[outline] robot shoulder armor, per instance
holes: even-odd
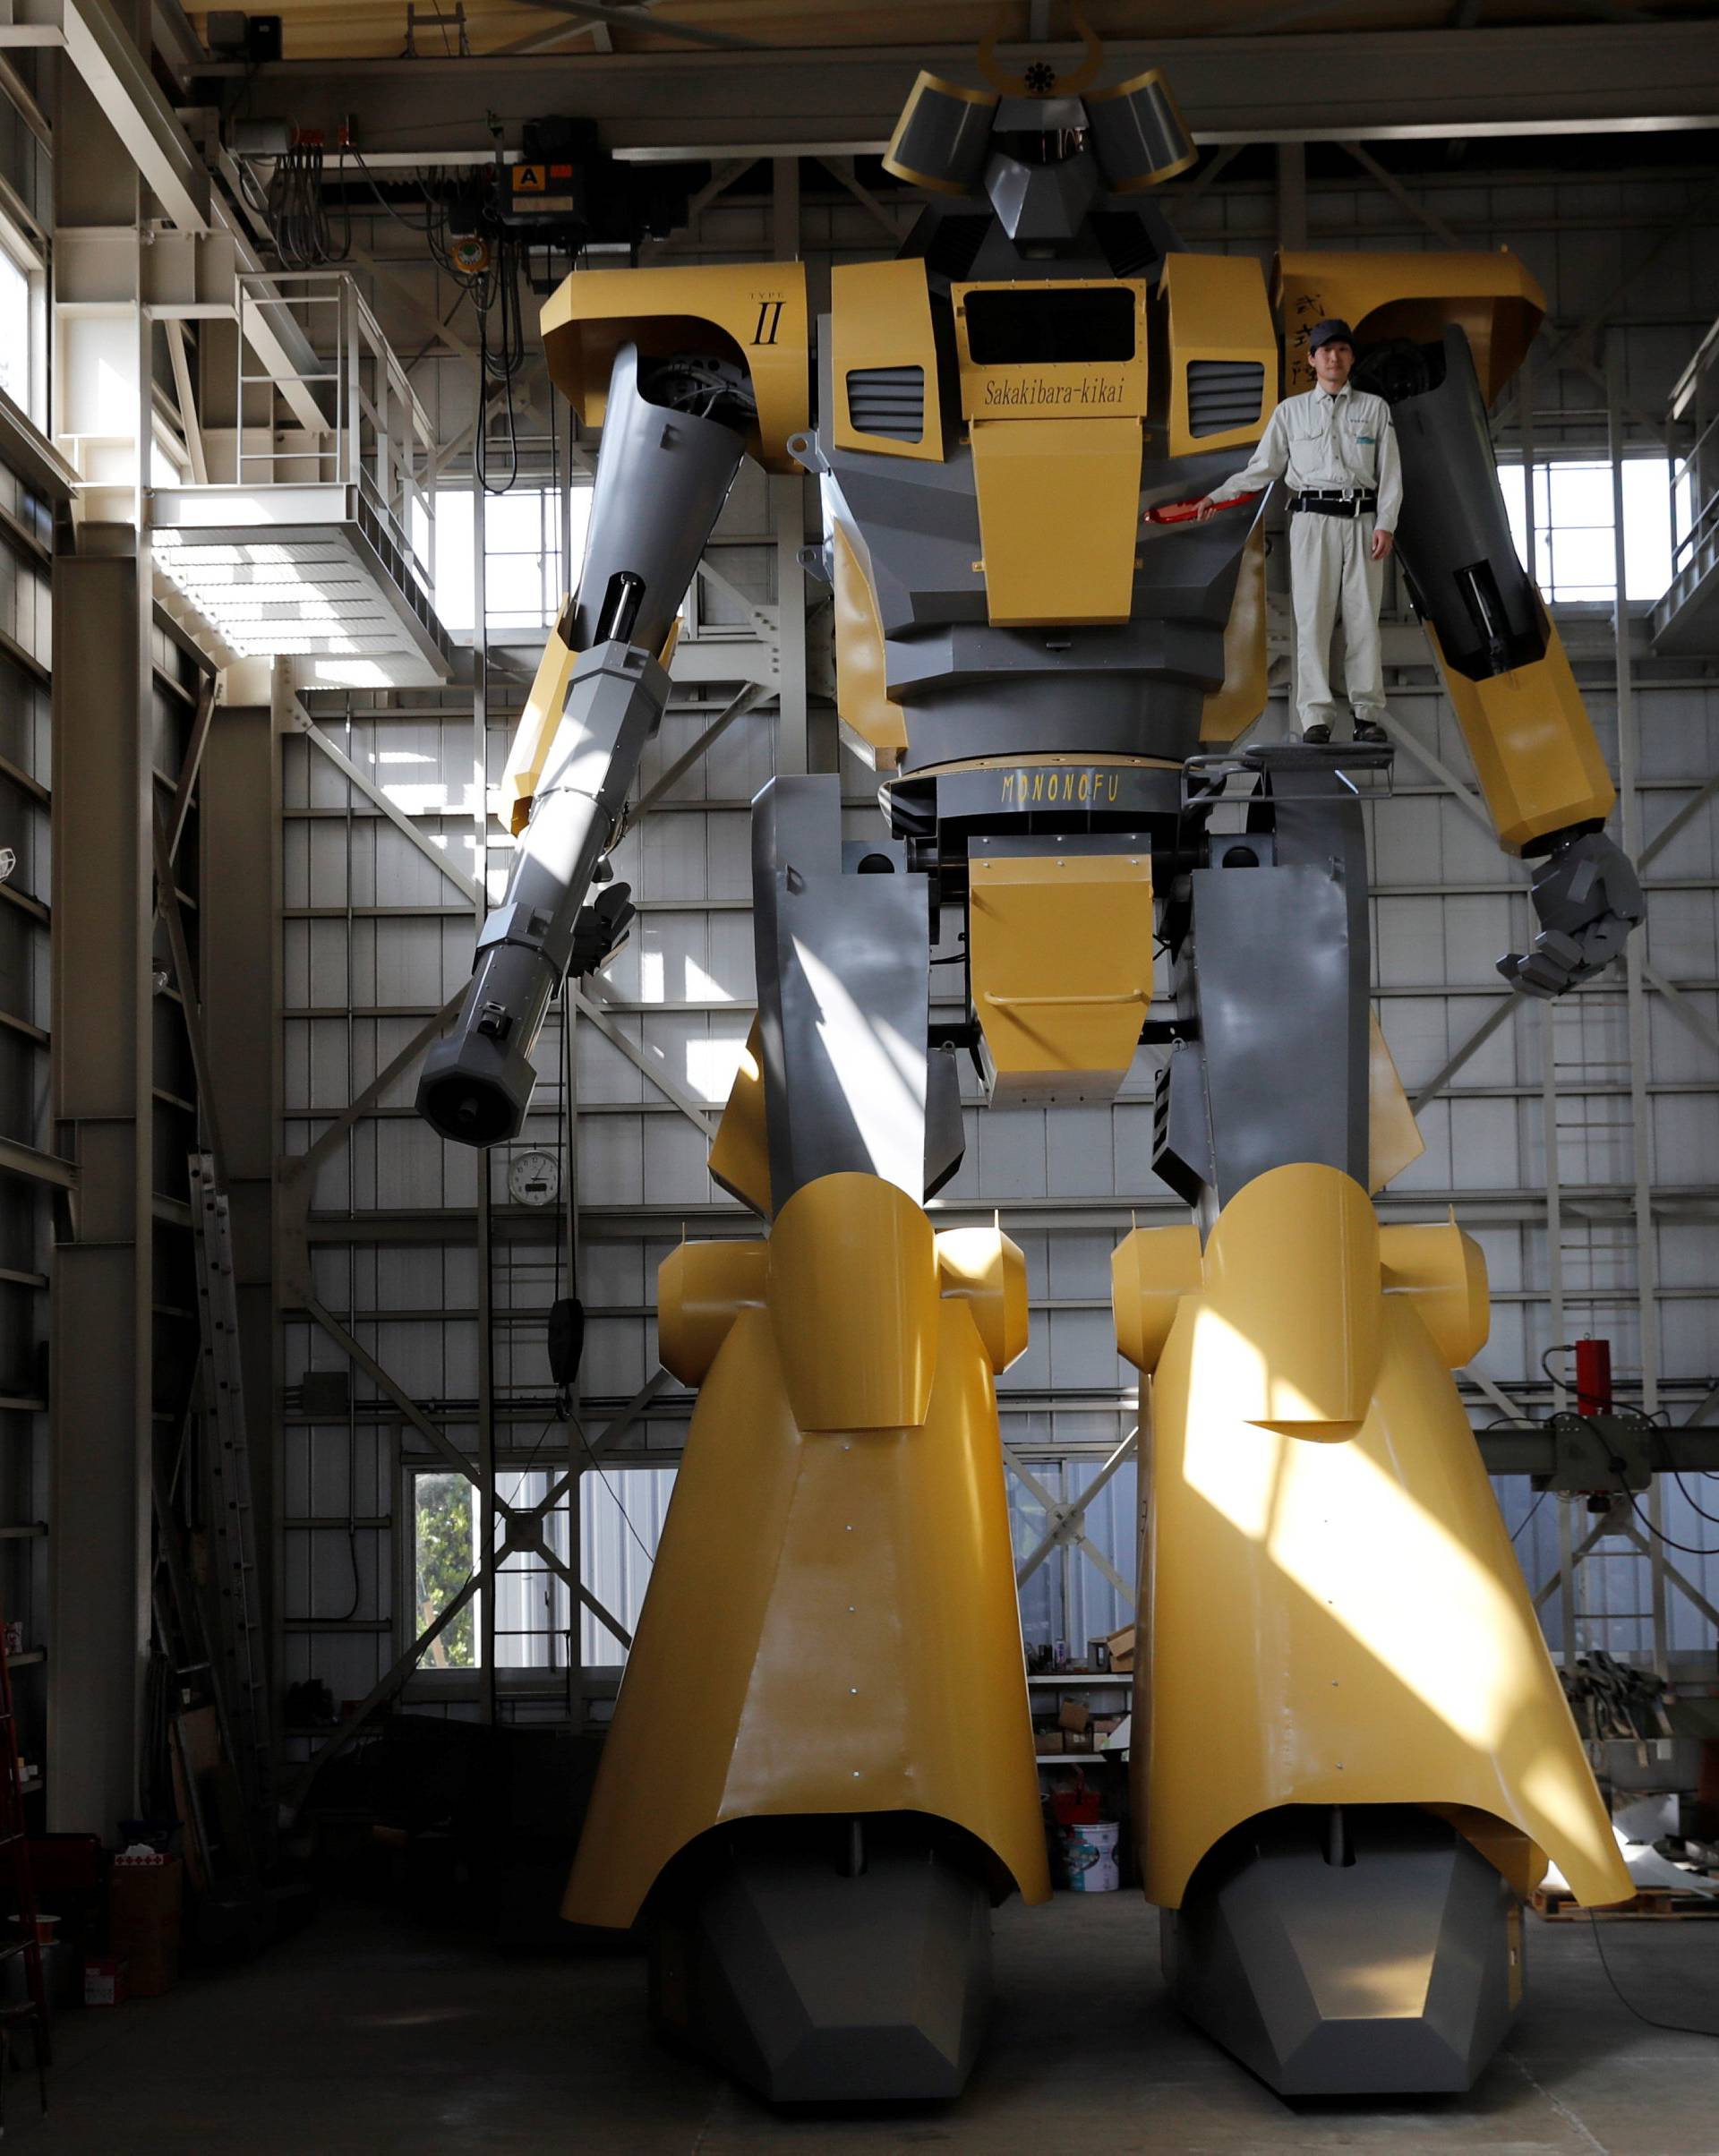
[[[540,327],[552,377],[587,426],[600,427],[613,356],[621,345],[631,342],[646,357],[661,358],[690,352],[729,360],[746,368],[757,405],[757,425],[749,447],[766,469],[783,474],[799,468],[786,444],[807,428],[809,410],[810,331],[804,265],[785,263],[654,266],[633,270],[575,271],[543,306]]]
[[[1517,370],[1545,312],[1544,293],[1525,264],[1507,248],[1493,252],[1285,252],[1277,261],[1274,298],[1285,340],[1285,394],[1307,389],[1313,381],[1305,346],[1305,330],[1321,319],[1338,317],[1353,324],[1358,351],[1398,340],[1436,344],[1447,324],[1459,324],[1467,334],[1486,400],[1490,403]]]

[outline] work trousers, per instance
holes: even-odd
[[[1296,511],[1289,518],[1291,579],[1297,645],[1296,699],[1300,726],[1332,724],[1336,709],[1330,684],[1330,652],[1334,629],[1340,617],[1345,635],[1345,675],[1349,703],[1356,719],[1374,719],[1385,707],[1378,623],[1383,581],[1383,564],[1370,559],[1375,520],[1372,514],[1334,518],[1310,511]]]

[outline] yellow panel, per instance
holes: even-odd
[[[706,1162],[711,1175],[718,1185],[767,1220],[773,1213],[760,1025],[754,1017],[742,1057]]]
[[[1151,996],[1153,957],[1150,856],[1070,854],[1026,857],[974,857],[970,865],[970,954],[972,997],[996,1077],[996,1101],[1108,1099],[1129,1070]]]
[[[798,1190],[778,1213],[771,1238],[770,1308],[789,1399],[802,1430],[872,1430],[918,1425],[925,1417],[932,1383],[940,1285],[934,1235],[923,1210],[902,1190],[871,1175],[843,1173],[825,1176]]]
[[[971,438],[989,621],[995,626],[1083,625],[1126,622],[1132,611],[1143,441],[1141,424],[1133,418],[1039,419],[973,424]]]
[[[722,1242],[681,1243],[660,1266],[658,1277],[658,1356],[664,1368],[689,1386],[701,1384],[741,1308],[764,1306],[768,1276],[767,1246],[762,1240],[747,1243]]]
[[[1202,702],[1200,734],[1201,742],[1233,742],[1258,719],[1267,701],[1269,664],[1269,613],[1266,583],[1266,541],[1263,528],[1257,525],[1245,542],[1224,640],[1225,679],[1219,689],[1207,695]]]
[[[1502,846],[1518,855],[1537,837],[1579,821],[1605,819],[1615,803],[1616,794],[1558,631],[1542,610],[1549,641],[1544,657],[1513,672],[1476,683],[1447,664],[1435,630],[1430,622],[1424,626]]]
[[[1017,1245],[996,1227],[945,1230],[935,1237],[942,1296],[966,1303],[984,1346],[993,1372],[999,1373],[1012,1365],[1024,1350],[1028,1340],[1028,1296],[1024,1257]]]
[[[1527,266],[1507,248],[1492,252],[1288,252],[1279,256],[1276,298],[1285,341],[1284,395],[1298,394],[1315,386],[1305,347],[1307,334],[1320,320],[1337,316],[1350,322],[1360,343],[1373,344],[1401,338],[1418,342],[1437,342],[1448,323],[1459,324],[1467,332],[1484,398],[1490,406],[1519,365],[1545,312],[1545,295]]]
[[[875,592],[844,523],[838,522],[834,527],[834,602],[836,661],[836,699],[839,716],[869,751],[874,768],[894,768],[910,741],[904,712],[887,694],[885,647]]]
[[[1204,1258],[1205,1299],[1232,1344],[1209,1381],[1212,1399],[1230,1418],[1293,1429],[1306,1427],[1307,1436],[1341,1441],[1365,1413],[1377,1363],[1380,1288],[1377,1223],[1366,1194],[1351,1178],[1332,1168],[1303,1162],[1256,1176],[1228,1202],[1209,1237]]]
[[[911,1432],[803,1433],[793,1422],[769,1315],[743,1310],[725,1340],[698,1402],[563,1907],[571,1921],[628,1928],[664,1865],[686,1844],[722,1821],[763,1816],[911,1812],[952,1821],[993,1854],[1000,1888],[1012,1880],[1029,1903],[1049,1898],[1013,1575],[1013,1561],[990,1365],[966,1305],[937,1302],[936,1378],[924,1426]]]
[[[1013,281],[953,285],[962,416],[970,422],[1030,421],[1048,416],[1067,419],[1142,418],[1146,415],[1149,382],[1144,282],[1106,278]],[[969,294],[991,290],[1062,292],[1099,288],[1128,290],[1135,296],[1135,352],[1132,361],[976,364],[971,355],[965,302]]]
[[[1374,1194],[1426,1151],[1424,1142],[1376,1015],[1369,1012],[1369,1188]]]
[[[1166,258],[1159,298],[1166,312],[1169,365],[1167,385],[1157,385],[1159,397],[1167,389],[1167,454],[1173,457],[1208,453],[1255,443],[1276,405],[1278,338],[1261,270],[1251,255],[1171,255]],[[1261,366],[1261,407],[1253,423],[1239,427],[1196,436],[1189,429],[1188,367],[1195,360],[1253,363]]]
[[[522,715],[517,726],[500,783],[499,815],[516,836],[528,822],[535,790],[563,712],[568,683],[577,654],[571,646],[572,602],[565,598],[558,620],[546,643]]]
[[[552,377],[588,427],[601,427],[613,358],[622,343],[634,342],[645,356],[665,357],[694,348],[734,359],[748,370],[759,415],[748,446],[767,470],[788,474],[800,469],[786,445],[807,427],[809,405],[809,330],[804,265],[790,262],[576,271],[565,280],[542,310],[540,327]]]
[[[1383,1292],[1411,1302],[1443,1360],[1453,1369],[1466,1365],[1485,1343],[1491,1327],[1484,1259],[1478,1245],[1457,1227],[1453,1212],[1448,1222],[1391,1226],[1381,1229],[1380,1250]]]
[[[1377,1373],[1353,1438],[1318,1444],[1236,1414],[1231,1368],[1236,1359],[1270,1351],[1273,1314],[1251,1296],[1239,1305],[1212,1275],[1209,1252],[1205,1288],[1183,1301],[1152,1384],[1153,1481],[1142,1579],[1150,1582],[1145,1656],[1137,1673],[1134,1818],[1146,1820],[1145,1887],[1151,1901],[1176,1907],[1199,1860],[1229,1829],[1279,1805],[1406,1803],[1471,1809],[1552,1855],[1582,1902],[1617,1902],[1631,1891],[1456,1389],[1410,1296],[1373,1292]],[[1263,1250],[1302,1251],[1303,1171],[1287,1168],[1257,1179],[1226,1207],[1212,1239],[1243,1225]],[[1341,1307],[1302,1318],[1339,1330]],[[1493,1859],[1520,1878],[1520,1844]],[[1286,1305],[1295,1275],[1279,1272]]]
[[[1133,1230],[1112,1253],[1113,1307],[1118,1350],[1126,1360],[1149,1376],[1156,1367],[1183,1296],[1199,1288],[1202,1276],[1202,1256],[1199,1229],[1191,1224]]]
[[[937,360],[926,268],[922,257],[835,266],[831,281],[832,388],[834,408],[834,438],[836,448],[942,461],[944,446]],[[921,441],[911,442],[859,430],[851,418],[847,382],[851,371],[912,366],[923,371],[925,395],[925,429]]]

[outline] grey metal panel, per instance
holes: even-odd
[[[773,1194],[777,1210],[803,1185],[832,1173],[857,1170],[879,1176],[919,1199],[925,1173],[926,1047],[929,931],[925,888],[917,877],[842,872],[838,780],[816,776],[773,781],[755,807],[755,914]]]
[[[1357,1143],[1353,1040],[1357,1022],[1364,1047],[1366,1006],[1355,1010],[1350,980],[1349,913],[1345,892],[1327,870],[1296,867],[1196,870],[1193,878],[1200,1015],[1218,1193],[1223,1200],[1269,1168],[1290,1162],[1321,1162],[1366,1180],[1364,1090],[1360,1094]]]

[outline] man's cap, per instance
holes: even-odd
[[[1307,349],[1310,356],[1324,345],[1335,342],[1343,342],[1354,346],[1354,334],[1349,324],[1340,318],[1328,318],[1316,323],[1309,334]]]

